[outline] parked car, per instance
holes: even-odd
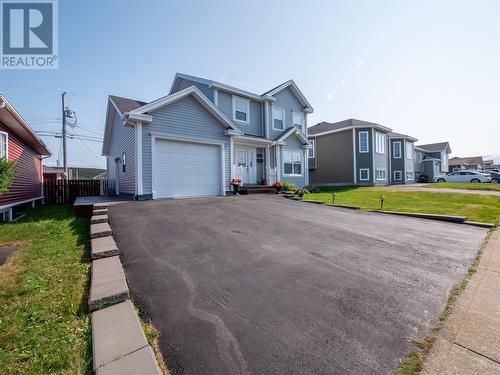
[[[492,178],[481,172],[473,171],[457,171],[445,175],[437,176],[433,178],[433,182],[469,182],[474,183],[487,182],[491,182],[491,179]]]
[[[494,183],[499,183],[500,181],[500,171],[498,170],[492,170],[488,172],[491,178],[491,182]]]

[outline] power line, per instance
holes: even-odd
[[[46,88],[32,86],[15,84],[6,82],[0,82],[0,85],[10,86],[15,87],[34,90],[53,92],[57,92],[58,93],[62,91],[63,90]],[[74,96],[80,97],[87,100],[96,102],[100,103],[104,102],[103,101],[73,92],[67,92],[67,94]]]

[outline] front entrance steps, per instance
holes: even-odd
[[[275,193],[275,189],[272,187],[267,186],[263,185],[244,185],[240,187],[240,194],[242,195],[257,194],[270,194]]]

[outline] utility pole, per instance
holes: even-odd
[[[62,92],[62,129],[63,151],[63,165],[64,175],[65,179],[68,179],[67,158],[67,142],[66,121],[66,113],[65,98],[66,92]]]

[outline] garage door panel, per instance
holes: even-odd
[[[155,150],[155,164],[156,190],[159,198],[182,196],[220,195],[221,166],[220,146],[176,141],[162,140],[157,140]]]

